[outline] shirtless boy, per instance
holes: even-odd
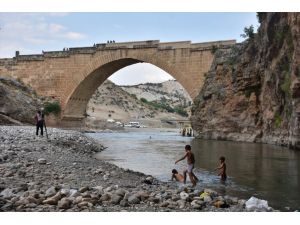
[[[195,160],[194,155],[191,151],[191,146],[186,144],[185,149],[186,152],[184,156],[175,162],[175,164],[184,159],[187,158],[187,168],[188,169],[184,170],[184,183],[186,183],[186,174],[188,173],[191,183],[192,181],[193,187],[196,186],[196,181],[197,183],[198,179],[193,172]]]
[[[219,170],[220,171],[218,175],[219,176],[221,176],[221,181],[224,181],[222,182],[226,181],[227,177],[226,172],[226,167],[225,158],[226,157],[222,156],[218,159],[220,160],[220,164],[219,167],[215,168],[215,170]]]
[[[175,180],[183,183],[184,181],[184,176],[182,174],[178,173],[179,172],[175,169],[173,169],[172,172],[172,180],[171,178],[172,182],[174,178]]]

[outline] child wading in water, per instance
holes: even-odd
[[[218,175],[219,176],[221,176],[221,181],[225,182],[227,178],[226,171],[226,167],[225,158],[226,157],[222,156],[218,159],[220,160],[220,164],[219,167],[215,168],[215,170],[219,170],[220,171]]]
[[[192,181],[193,187],[196,186],[196,182],[198,182],[198,179],[193,172],[195,162],[195,158],[193,153],[191,151],[191,147],[190,145],[186,145],[185,148],[186,153],[185,154],[182,158],[176,161],[175,164],[184,159],[187,158],[187,168],[188,169],[184,170],[184,181],[182,182],[186,183],[186,174],[188,173],[191,183]]]
[[[179,172],[175,169],[173,169],[172,172],[172,180],[171,178],[172,182],[174,178],[175,180],[183,183],[184,181],[184,176],[182,174],[178,173]]]

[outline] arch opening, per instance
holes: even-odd
[[[88,116],[87,109],[88,104],[91,98],[96,91],[109,77],[113,77],[113,73],[114,74],[124,68],[130,68],[130,66],[139,63],[151,64],[167,73],[169,68],[165,69],[158,66],[150,62],[146,62],[142,60],[131,58],[127,58],[123,59],[120,59],[112,61],[101,66],[96,69],[86,76],[79,84],[68,99],[63,112],[62,120],[82,120]],[[176,75],[169,75],[176,80],[178,80]],[[182,85],[181,83],[182,89],[186,90]]]

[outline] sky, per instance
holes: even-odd
[[[243,32],[243,27],[253,25],[257,29],[258,23],[255,13],[188,13],[103,13],[32,13],[0,13],[0,58],[13,57],[17,50],[22,54],[39,54],[43,51],[50,51],[61,50],[66,47],[80,47],[91,46],[95,43],[105,43],[109,40],[114,40],[117,42],[150,40],[159,40],[162,42],[191,40],[193,43],[220,40],[235,39],[239,42],[244,41],[240,36]],[[161,82],[166,80],[173,79],[168,73],[150,64],[140,63],[122,69],[113,74],[109,79],[118,84],[125,85],[149,82]]]

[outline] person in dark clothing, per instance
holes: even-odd
[[[44,116],[40,110],[38,110],[35,116],[36,122],[36,134],[38,137],[38,133],[39,129],[41,129],[41,133],[40,131],[41,136],[43,136],[43,130],[44,120]]]

